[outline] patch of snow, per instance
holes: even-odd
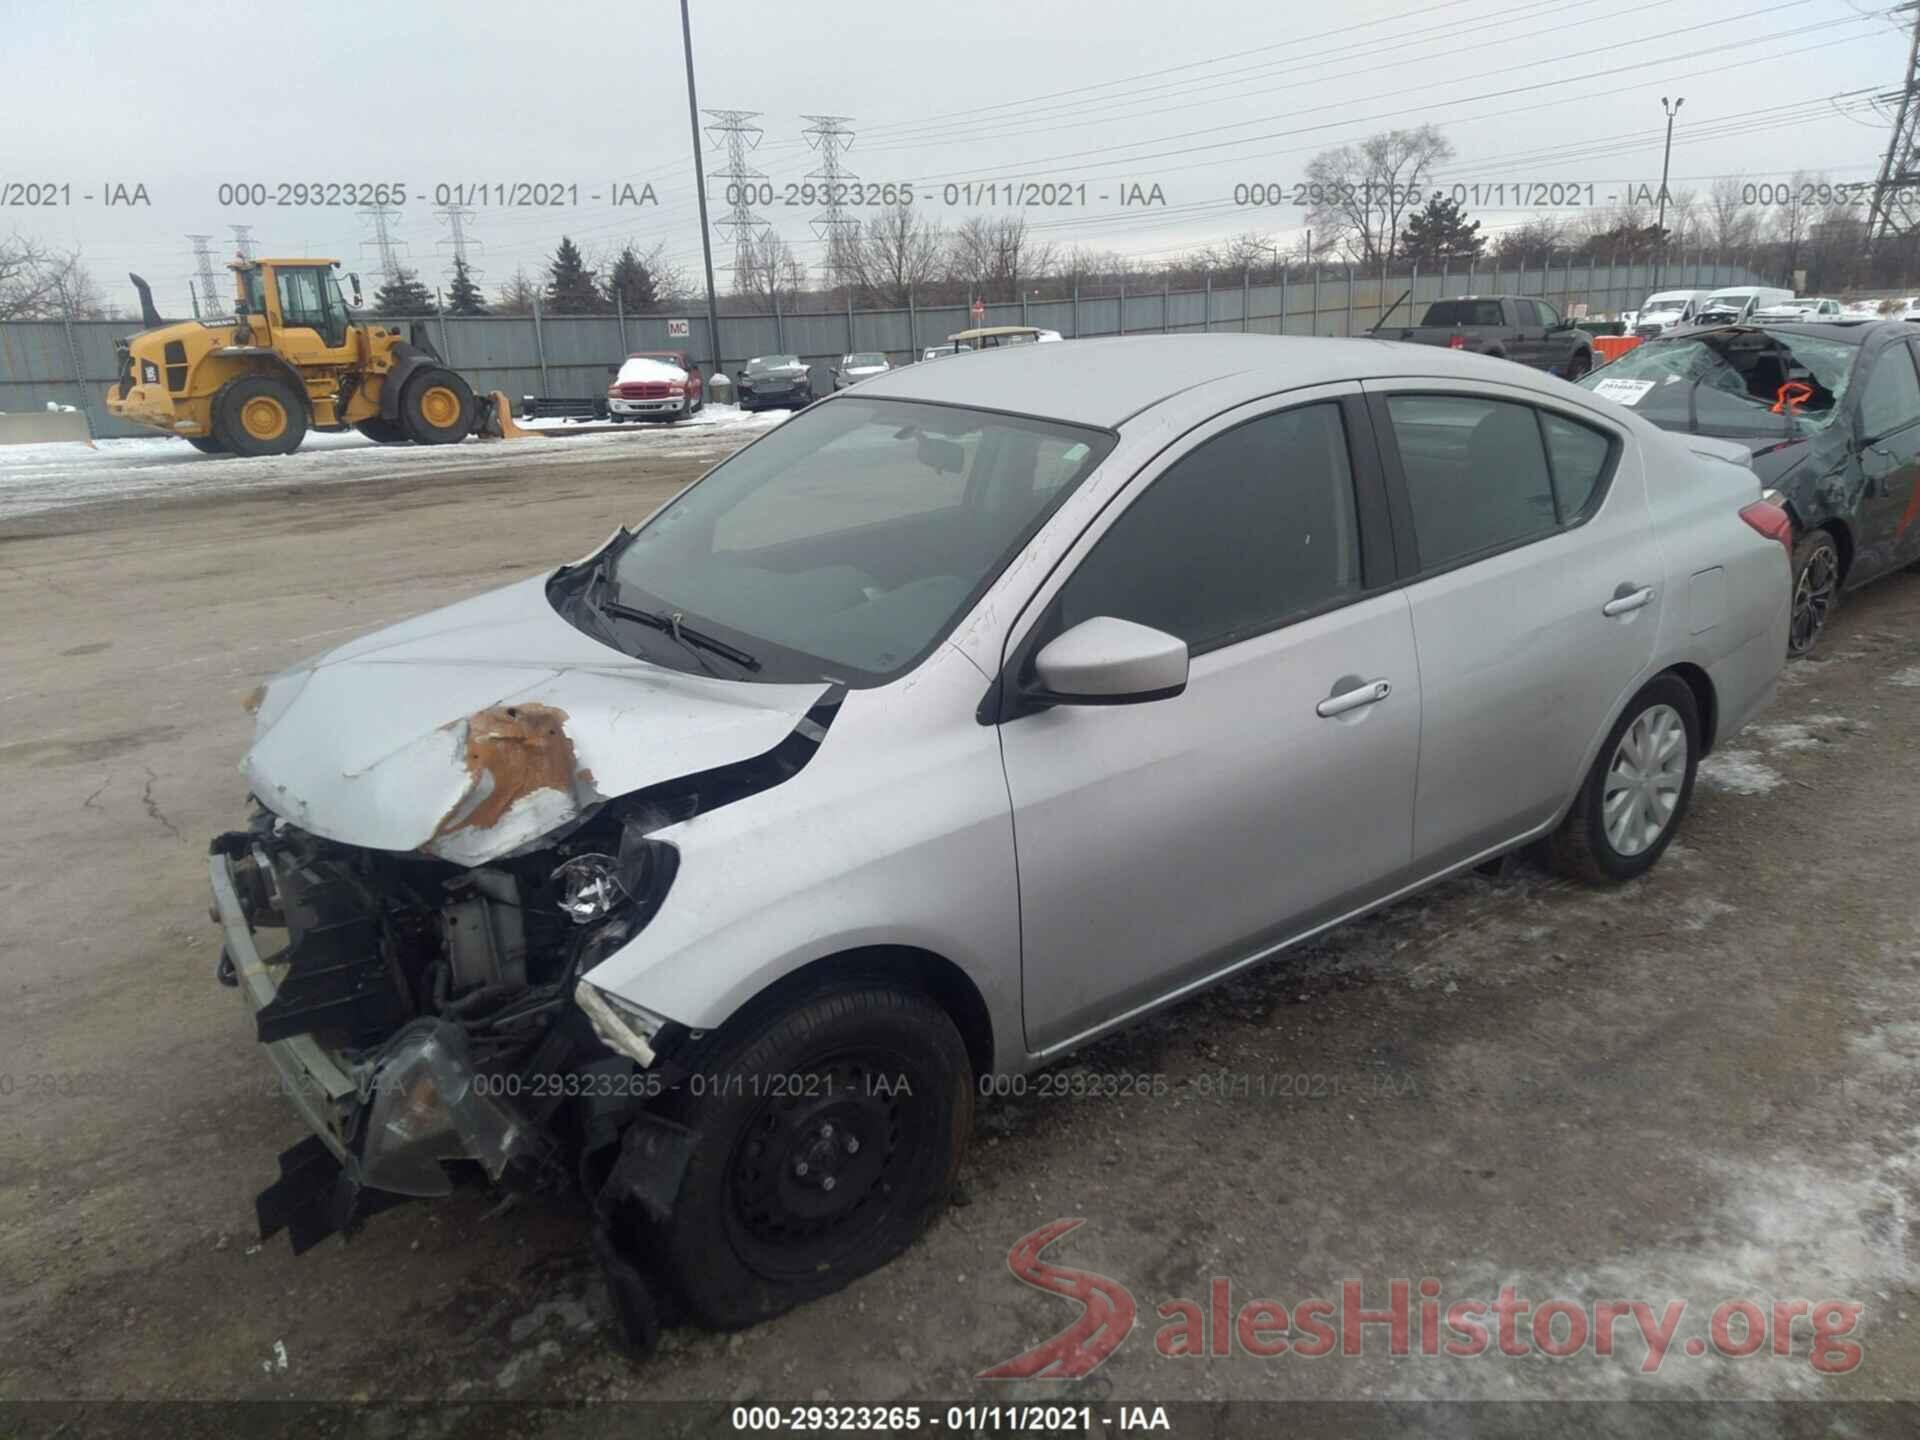
[[[1759,762],[1758,751],[1736,749],[1718,752],[1700,763],[1697,775],[1714,789],[1745,795],[1767,794],[1783,782],[1780,775]]]
[[[1920,665],[1907,667],[1888,676],[1887,683],[1904,688],[1920,688]]]
[[[643,357],[631,357],[623,363],[617,375],[617,382],[631,383],[650,382],[683,383],[687,380],[686,372],[677,366],[658,359]]]

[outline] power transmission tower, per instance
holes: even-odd
[[[472,266],[468,255],[469,247],[484,248],[484,243],[472,237],[466,230],[466,222],[475,212],[469,207],[453,204],[435,208],[433,213],[444,221],[448,227],[448,235],[437,243],[439,247],[449,249],[457,265],[465,268],[469,277],[476,280],[484,272]]]
[[[734,248],[734,272],[736,288],[754,266],[754,246],[767,227],[767,221],[752,209],[757,190],[755,182],[766,179],[765,173],[749,165],[747,155],[761,143],[763,128],[751,123],[761,112],[706,108],[702,113],[714,119],[705,131],[715,145],[725,147],[726,169],[714,173],[728,182],[724,193],[729,204],[726,213],[715,221],[715,227],[726,233]]]
[[[255,242],[253,238],[251,225],[236,224],[228,227],[234,239],[236,251],[239,258],[251,262],[255,257]]]
[[[826,242],[825,271],[830,284],[842,283],[851,269],[848,251],[859,235],[859,219],[846,213],[842,203],[845,187],[859,178],[840,163],[843,152],[850,147],[855,134],[848,126],[852,117],[832,115],[802,115],[811,125],[803,132],[810,147],[818,153],[821,163],[805,177],[819,183],[824,204],[811,222],[815,235]]]
[[[1875,186],[1868,219],[1866,238],[1868,245],[1913,233],[1920,210],[1920,136],[1915,133],[1920,124],[1920,5],[1909,0],[1893,12],[1907,11],[1913,14],[1908,66],[1902,88],[1879,97],[1882,103],[1898,105],[1892,131]]]
[[[221,299],[222,289],[217,282],[214,257],[211,248],[213,237],[209,234],[189,234],[187,238],[193,242],[199,288],[198,298],[207,319],[230,314],[228,304]]]
[[[406,242],[394,240],[389,228],[389,219],[400,214],[396,208],[386,205],[373,205],[357,211],[372,222],[373,235],[362,241],[362,252],[370,245],[374,248],[379,264],[375,272],[380,276],[382,285],[397,278],[403,267],[399,261]]]

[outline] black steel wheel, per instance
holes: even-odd
[[[704,1058],[676,1095],[674,1117],[701,1136],[674,1211],[652,1238],[668,1277],[698,1318],[719,1326],[744,1326],[835,1290],[900,1254],[938,1210],[954,1177],[972,1121],[973,1075],[963,1041],[948,1014],[930,997],[875,980],[844,982],[766,1012]]]

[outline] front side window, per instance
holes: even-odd
[[[1471,557],[1553,532],[1559,523],[1547,460],[1534,410],[1528,405],[1457,395],[1395,395],[1387,404],[1405,478],[1420,565],[1425,570],[1444,568]]]
[[[310,269],[282,269],[277,275],[282,320],[284,324],[322,326],[325,314],[322,298],[320,272]]]
[[[1126,619],[1178,636],[1195,652],[1228,644],[1358,593],[1362,587],[1353,485],[1345,433],[1337,403],[1327,402],[1261,417],[1208,440],[1169,467],[1109,528],[1058,594],[1058,631],[1100,615]]]
[[[1048,421],[912,402],[845,398],[801,413],[724,463],[659,512],[616,556],[605,597],[717,637],[754,660],[758,668],[707,658],[723,678],[794,681],[833,678],[853,684],[878,684],[913,665],[948,631],[1065,496],[1097,466],[1114,444],[1108,432]],[[592,626],[648,659],[684,669],[704,668],[664,627],[621,623],[616,615]]]
[[[1861,395],[1860,432],[1865,439],[1872,440],[1892,433],[1920,420],[1920,386],[1908,347],[1902,344],[1887,347],[1876,360]]]

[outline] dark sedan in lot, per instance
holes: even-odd
[[[1920,372],[1916,368],[1917,329],[1897,322],[1863,320],[1732,325],[1649,340],[1582,382],[1585,388],[1629,406],[1645,419],[1670,430],[1736,439],[1749,448],[1762,482],[1781,496],[1794,524],[1794,605],[1788,650],[1797,656],[1812,650],[1839,595],[1920,560]]]
[[[768,408],[802,408],[815,398],[809,368],[799,356],[788,354],[753,357],[737,375],[738,405],[746,411]]]

